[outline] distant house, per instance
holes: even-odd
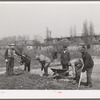
[[[44,42],[50,42],[50,41],[54,43],[55,43],[62,40],[62,38],[52,38],[50,39],[44,39]]]
[[[27,45],[27,47],[26,45],[27,49],[33,49],[33,45]]]
[[[26,44],[26,48],[29,49],[33,49],[34,48],[33,41],[32,40],[28,40]]]
[[[71,42],[72,42],[74,38],[75,41],[74,44],[83,43],[84,43],[83,39],[84,41],[84,36],[76,36],[74,37],[66,37],[56,38],[44,39],[45,42],[50,42],[50,41],[54,43],[60,42],[64,40],[64,41]],[[100,35],[93,35],[92,39],[94,43],[95,42],[100,42]],[[91,37],[90,35],[89,35],[86,37],[89,38],[89,42]]]

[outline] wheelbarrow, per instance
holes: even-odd
[[[51,68],[51,69],[54,73],[53,72],[53,77],[56,78],[56,77],[60,78],[64,76],[65,76],[66,73],[67,75],[70,70],[64,69],[59,69]]]
[[[67,71],[67,69],[59,69],[51,68],[51,70],[55,73],[53,74],[58,73],[63,73]]]

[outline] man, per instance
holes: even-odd
[[[4,57],[5,55],[6,68],[6,75],[8,76],[12,76],[13,75],[14,61],[15,50],[14,49],[14,44],[10,44],[8,48],[6,49],[5,53]]]
[[[63,46],[63,52],[61,54],[61,61],[62,69],[66,69],[69,70],[69,66],[70,58],[70,54],[67,47],[69,46]],[[69,74],[69,73],[68,72],[68,74]]]
[[[30,57],[26,54],[25,54],[21,56],[21,62],[20,60],[21,64],[24,64],[24,71],[28,70],[29,73],[30,71],[30,67],[31,61],[31,57]]]
[[[91,56],[86,50],[87,49],[83,49],[83,48],[79,51],[82,53],[82,57],[84,65],[83,70],[82,68],[82,72],[85,72],[86,71],[87,78],[87,82],[86,85],[90,87],[92,87],[92,82],[91,77],[93,69],[94,64],[93,60]]]
[[[32,58],[31,53],[31,51],[29,49],[25,48],[24,47],[22,54],[21,52],[21,57],[20,55],[21,61],[20,61],[23,65],[24,63],[24,71],[26,71],[30,72],[31,59]]]
[[[78,84],[80,77],[81,71],[83,64],[81,60],[80,59],[76,61],[75,64],[75,78],[74,78]]]
[[[42,68],[41,66],[41,70],[45,69],[44,70],[44,74],[42,75],[47,76],[48,76],[48,68],[51,62],[51,59],[46,56],[42,54],[38,55],[37,54],[36,58],[41,64]]]

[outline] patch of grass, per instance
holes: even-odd
[[[0,50],[0,67],[5,67],[6,66],[4,56],[5,50]]]
[[[71,51],[73,52],[70,52],[71,59],[80,58],[81,58],[81,53],[76,51]]]

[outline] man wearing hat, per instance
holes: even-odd
[[[63,46],[63,52],[61,54],[61,61],[62,69],[66,69],[69,70],[69,66],[70,58],[70,54],[68,50],[68,44],[67,46]]]
[[[9,46],[8,44],[8,47],[5,52],[5,56],[4,54],[5,58],[6,66],[6,75],[8,76],[12,76],[13,75],[14,61],[14,56],[15,52],[14,48],[14,44],[10,44]]]
[[[91,77],[93,69],[94,64],[93,60],[91,56],[86,50],[87,49],[83,49],[83,48],[79,51],[82,53],[82,57],[84,66],[82,70],[82,72],[85,72],[86,71],[87,78],[87,82],[86,85],[90,87],[92,87],[92,82]]]

